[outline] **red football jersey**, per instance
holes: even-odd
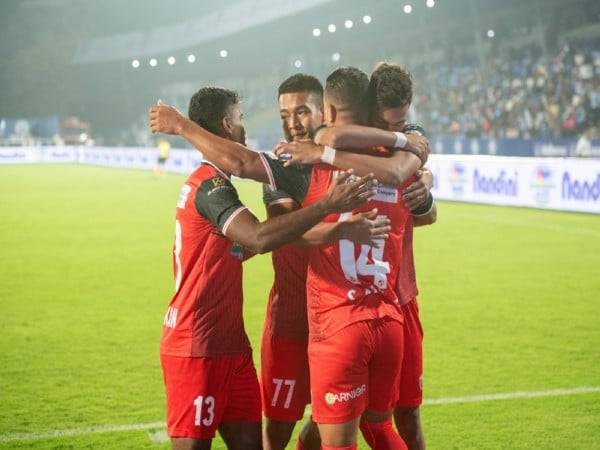
[[[347,240],[342,240],[329,245],[311,248],[307,281],[308,315],[311,338],[317,340],[324,339],[350,324],[359,321],[387,317],[402,321],[402,316],[396,291],[401,261],[403,260],[403,245],[405,229],[410,213],[404,206],[402,200],[402,188],[398,188],[380,185],[375,196],[364,206],[354,212],[370,210],[377,207],[379,216],[387,216],[391,222],[391,229],[388,239],[381,242],[379,247],[355,244]],[[308,205],[319,199],[326,193],[335,170],[333,167],[321,164],[313,167],[309,191],[304,204]],[[329,215],[325,218],[326,222],[344,220],[350,213]]]
[[[274,281],[269,296],[265,326],[271,335],[303,340],[308,338],[307,306],[306,293],[306,278],[308,263],[308,249],[289,245],[280,248],[272,252],[272,259],[274,271]],[[276,175],[270,177],[279,179],[286,178],[290,182],[281,184],[287,188],[276,190],[267,185],[263,185],[263,201],[266,207],[284,202],[293,202],[299,205],[304,199],[308,189],[310,174],[310,168],[289,168],[284,170],[279,167],[280,162],[276,160],[264,160],[271,175],[274,168]]]
[[[272,259],[274,271],[274,281],[269,296],[269,301],[267,309],[266,325],[272,335],[289,337],[297,339],[307,339],[308,334],[307,315],[306,284],[308,261],[308,249],[291,246],[285,246],[272,252]]]
[[[173,260],[175,283],[175,292],[165,316],[161,347],[161,354],[188,357],[209,356],[250,352],[250,345],[243,325],[242,310],[242,271],[243,249],[226,238],[223,233],[236,215],[245,209],[227,175],[209,163],[205,163],[191,175],[182,187],[176,213],[176,228]]]
[[[406,223],[404,227],[405,231],[403,237],[403,243],[402,260],[399,266],[399,272],[397,280],[397,294],[401,304],[406,304],[415,299],[418,294],[413,252],[413,217],[409,213]]]

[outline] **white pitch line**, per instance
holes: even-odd
[[[157,422],[117,425],[108,425],[80,428],[60,430],[54,430],[43,432],[23,433],[19,433],[0,435],[0,442],[23,441],[33,441],[37,440],[59,438],[101,433],[129,432],[130,431],[154,429],[158,428],[163,429],[166,425],[164,421]]]
[[[453,397],[425,400],[423,405],[436,405],[479,402],[505,400],[528,398],[549,397],[584,394],[600,392],[600,386],[593,386],[589,387],[568,388],[540,391],[530,391],[506,393],[488,394],[460,397]]]
[[[0,435],[0,442],[30,441],[86,435],[92,434],[136,431],[140,430],[165,429],[165,422],[159,421],[157,422],[116,425],[107,425],[91,427],[28,433],[17,433]],[[479,402],[531,398],[564,396],[596,393],[600,392],[600,386],[589,386],[587,387],[566,388],[540,391],[530,391],[503,393],[475,395],[474,396],[452,397],[424,400],[424,405],[436,405]]]

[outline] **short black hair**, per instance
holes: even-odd
[[[413,93],[413,86],[412,77],[409,71],[400,65],[384,63],[380,63],[373,72],[370,79],[367,97],[367,101],[369,106],[369,110],[372,115],[377,113],[384,109],[393,108],[404,107],[411,104]]]
[[[326,82],[325,92],[339,102],[348,107],[358,118],[362,115],[364,108],[364,101],[368,89],[369,81],[368,75],[363,71],[355,67],[343,67],[335,70],[327,77]]]
[[[188,112],[189,119],[208,131],[217,135],[221,133],[221,125],[223,118],[227,116],[228,108],[239,103],[240,98],[237,92],[232,90],[216,87],[204,87],[194,94],[190,101]]]
[[[323,87],[320,81],[315,77],[311,75],[299,73],[289,77],[280,84],[278,91],[278,97],[284,94],[302,92],[314,93],[318,95],[322,98],[323,94]]]

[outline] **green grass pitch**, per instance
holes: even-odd
[[[183,175],[166,175],[157,180],[148,172],[70,165],[0,166],[0,448],[154,448],[169,447],[152,441],[147,430],[89,434],[25,441],[5,441],[8,435],[100,426],[137,424],[164,420],[164,395],[158,356],[158,344],[164,312],[173,288],[171,260],[175,205]],[[425,391],[427,399],[600,385],[600,216],[439,202],[439,223],[414,233],[422,319],[425,330]],[[586,394],[423,406],[422,415],[429,449],[600,449],[600,392]],[[245,264],[245,321],[258,360],[259,340],[272,272],[268,255],[253,258]],[[258,184],[239,182],[240,196],[258,215],[263,216]],[[212,448],[225,448],[218,438]]]

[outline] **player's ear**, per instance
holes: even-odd
[[[226,116],[222,119],[221,126],[221,127],[226,137],[227,136],[231,136],[233,132],[233,127],[230,118]]]
[[[329,112],[329,119],[330,123],[334,123],[336,121],[337,117],[337,110],[335,106],[333,104],[329,103],[327,106],[329,109],[328,114]]]

